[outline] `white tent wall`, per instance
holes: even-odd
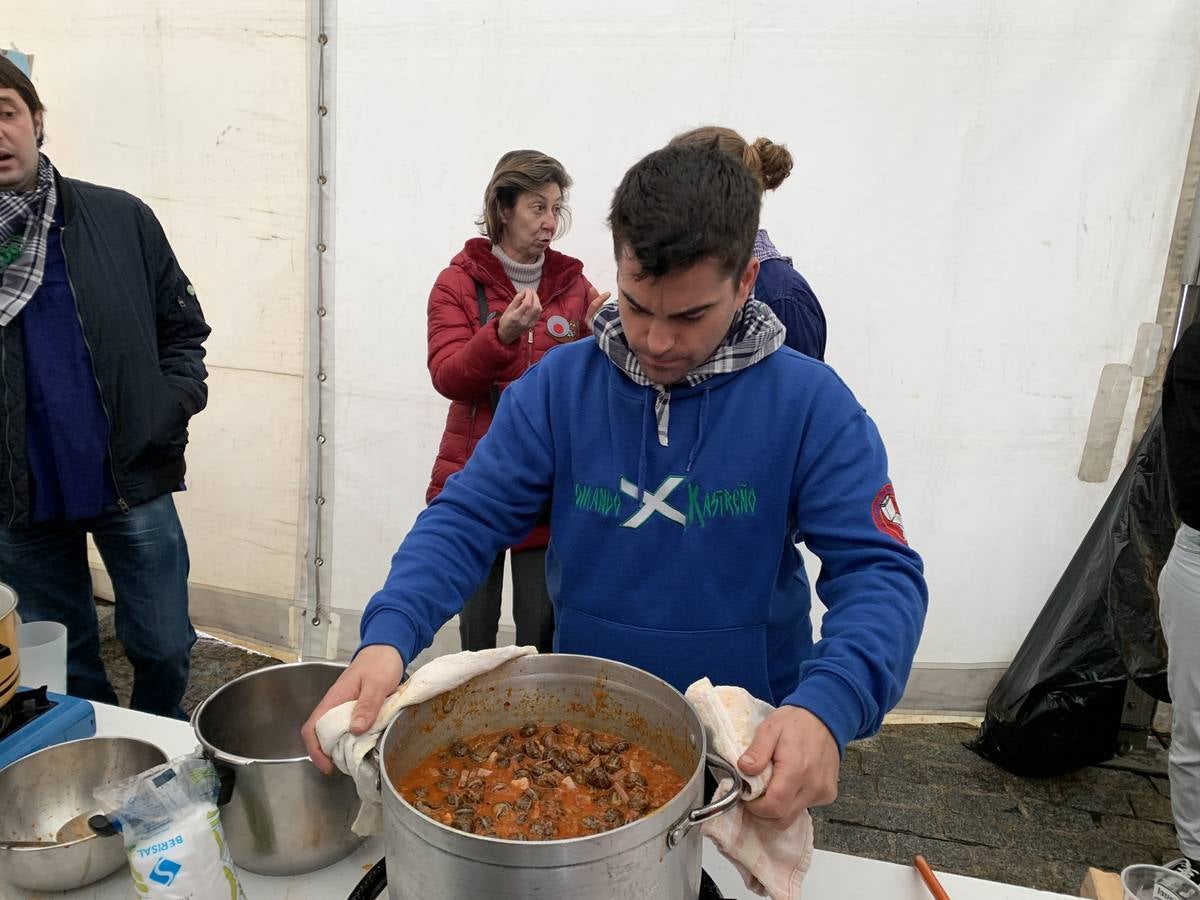
[[[1102,393],[1115,435],[1092,456],[1100,480],[1087,484],[1077,477],[1104,367],[1131,363],[1141,325],[1154,321],[1200,80],[1200,9],[1192,0],[1039,4],[930,2],[803,5],[672,0],[651,6],[618,0],[601,8],[534,0],[497,5],[479,0],[325,0],[329,32],[330,315],[321,354],[331,376],[324,506],[326,614],[308,641],[330,657],[354,649],[359,612],[383,578],[390,555],[420,509],[448,403],[433,392],[425,367],[425,298],[436,274],[473,231],[483,187],[497,157],[507,148],[537,146],[561,158],[575,178],[575,226],[559,247],[583,259],[594,282],[610,289],[615,271],[604,217],[612,189],[630,163],[683,128],[713,121],[790,144],[798,167],[764,209],[764,224],[813,284],[829,316],[829,359],[878,422],[886,440],[910,539],[926,558],[932,606],[908,701],[921,706],[977,706],[1022,639],[1109,489],[1127,453],[1136,401]],[[198,622],[270,644],[298,646],[308,591],[302,567],[309,511],[306,463],[310,242],[311,5],[274,0],[188,5],[136,0],[103,11],[81,0],[29,3],[9,11],[2,40],[34,55],[34,76],[49,108],[47,151],[65,173],[131,190],[157,211],[215,329],[209,343],[210,407],[193,422],[187,493],[177,496],[192,552],[193,613]],[[458,647],[451,632],[436,647]]]
[[[1137,4],[1080,0],[1051,4],[929,2],[785,5],[704,0],[593,5],[534,2],[340,0],[334,7],[336,162],[333,469],[329,562],[334,620],[324,646],[347,653],[356,643],[358,614],[384,576],[390,555],[419,510],[448,404],[432,390],[425,367],[425,303],[433,279],[472,231],[482,191],[497,156],[511,147],[538,147],[560,158],[575,178],[573,231],[560,243],[603,289],[614,283],[611,244],[603,222],[611,191],[628,165],[681,129],[714,121],[789,144],[798,162],[792,176],[766,204],[763,222],[821,297],[829,320],[828,360],[849,383],[885,435],[909,537],[926,559],[932,602],[908,701],[920,706],[977,707],[1023,638],[1123,465],[1136,403],[1106,395],[1118,436],[1102,449],[1114,462],[1098,484],[1077,477],[1102,369],[1132,361],[1140,324],[1154,321],[1200,82],[1200,8],[1191,0]]]
[[[209,407],[192,421],[186,492],[176,495],[190,549],[192,615],[198,626],[230,631],[266,644],[296,646],[300,617],[294,614],[304,537],[305,336],[308,272],[308,12],[304,5],[284,0],[218,0],[198,5],[145,0],[100,5],[84,0],[56,0],[7,6],[0,40],[34,56],[33,76],[48,111],[46,152],[64,174],[125,189],[145,200],[159,217],[181,264],[193,282],[214,333],[207,343]],[[111,591],[97,562],[98,591]]]

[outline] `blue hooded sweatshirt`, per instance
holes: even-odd
[[[784,347],[743,370],[671,390],[668,446],[657,439],[653,389],[635,384],[589,339],[558,348],[506,390],[491,428],[463,469],[421,515],[393,558],[388,579],[363,612],[362,645],[389,644],[410,662],[480,583],[498,551],[519,542],[533,525],[547,496],[552,502],[546,577],[556,613],[555,650],[623,661],[656,674],[682,691],[699,678],[745,688],[768,703],[803,706],[823,720],[839,744],[874,733],[904,690],[928,605],[921,560],[906,544],[878,430],[843,382],[825,365]],[[812,643],[809,594],[797,545],[801,541],[822,561],[816,592],[827,608],[820,642]]]

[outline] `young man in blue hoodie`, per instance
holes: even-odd
[[[626,174],[614,197],[610,218],[618,267],[619,297],[599,310],[592,325],[596,338],[560,348],[507,390],[494,423],[467,466],[421,515],[393,558],[389,577],[363,613],[359,653],[304,726],[306,745],[319,768],[331,769],[314,736],[316,720],[334,705],[357,699],[352,731],[365,730],[411,660],[461,607],[498,551],[527,534],[548,498],[553,526],[547,557],[548,583],[556,610],[555,650],[612,658],[655,673],[682,691],[698,677],[742,687],[779,708],[764,722],[738,766],[749,775],[775,763],[770,789],[751,809],[784,829],[806,808],[834,800],[842,750],[848,741],[874,733],[904,689],[928,604],[921,560],[906,544],[880,436],[865,412],[831,368],[783,347],[783,327],[766,306],[748,298],[759,268],[752,254],[760,207],[759,189],[745,166],[711,147],[668,147],[646,156]],[[823,563],[816,591],[827,607],[820,642],[812,643],[809,595],[797,546],[802,541]]]

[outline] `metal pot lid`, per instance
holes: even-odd
[[[0,581],[0,619],[6,617],[16,609],[18,599],[15,590]]]

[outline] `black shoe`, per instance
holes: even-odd
[[[1200,861],[1192,860],[1186,857],[1183,857],[1164,864],[1164,867],[1187,878],[1197,885],[1200,885]]]

